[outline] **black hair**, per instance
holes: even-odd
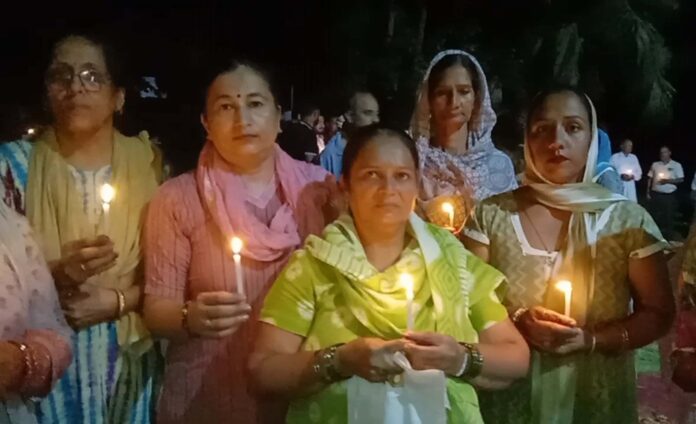
[[[298,112],[301,118],[303,118],[315,112],[320,110],[320,107],[316,103],[309,101],[301,103],[298,108]]]
[[[130,86],[132,81],[132,77],[128,71],[125,58],[121,48],[108,33],[92,32],[81,32],[77,33],[71,33],[60,38],[53,44],[50,51],[50,55],[46,69],[48,69],[55,56],[57,50],[65,43],[78,40],[85,41],[97,47],[101,50],[106,65],[106,69],[113,85],[118,88],[126,88]]]
[[[527,110],[526,124],[527,130],[529,129],[533,116],[539,109],[547,98],[552,95],[566,92],[573,93],[581,102],[585,108],[588,116],[590,126],[593,126],[592,117],[592,108],[588,96],[577,88],[569,85],[556,85],[543,90],[536,95],[532,100]]]
[[[205,108],[209,90],[215,79],[221,75],[235,71],[240,67],[245,66],[251,69],[256,73],[267,83],[275,105],[279,106],[277,86],[274,74],[270,70],[270,68],[256,61],[244,58],[238,59],[224,60],[210,67],[203,82],[202,99],[203,111]]]
[[[384,125],[384,124],[378,123],[355,129],[348,134],[348,138],[342,161],[342,172],[346,182],[349,180],[351,169],[360,153],[369,143],[374,141],[379,136],[386,136],[398,139],[408,150],[414,162],[416,169],[419,169],[419,157],[416,145],[414,141],[408,134],[401,130]]]

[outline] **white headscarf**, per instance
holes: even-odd
[[[412,116],[410,128],[411,135],[416,139],[421,165],[422,189],[418,200],[426,203],[438,196],[472,196],[476,200],[481,200],[496,194],[512,190],[517,187],[512,163],[508,156],[496,149],[491,138],[491,134],[497,120],[496,115],[492,107],[486,76],[478,61],[470,54],[461,50],[446,50],[437,54],[430,63],[418,92],[416,106]],[[467,152],[459,155],[451,154],[438,147],[429,145],[432,136],[428,81],[432,68],[444,58],[451,55],[467,57],[474,65],[477,73],[476,106],[468,129]]]

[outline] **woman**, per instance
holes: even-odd
[[[422,185],[418,200],[431,220],[436,221],[440,210],[432,207],[440,203],[431,201],[439,196],[453,196],[459,207],[458,223],[463,223],[471,205],[464,200],[472,196],[478,201],[496,194],[512,190],[517,187],[514,168],[510,158],[494,146],[491,135],[496,122],[496,115],[492,107],[486,77],[480,65],[472,55],[460,50],[446,50],[435,56],[428,67],[418,94],[416,106],[411,122],[411,135],[416,139],[421,160],[421,171]]]
[[[448,375],[449,423],[482,423],[473,386],[500,387],[527,373],[528,349],[508,319],[493,290],[503,281],[502,275],[467,252],[451,233],[423,221],[412,212],[418,189],[418,155],[413,141],[404,133],[377,126],[358,129],[347,145],[341,182],[350,206],[351,215],[344,215],[325,229],[322,237],[309,236],[303,249],[295,254],[267,297],[261,319],[263,324],[250,366],[257,389],[262,393],[285,396],[292,399],[287,423],[325,422],[340,423],[349,422],[348,412],[367,407],[349,394],[355,385],[369,392],[385,386],[366,382],[381,383],[403,370],[393,365],[375,363],[378,357],[403,351],[415,370],[440,370]],[[407,331],[407,301],[404,288],[397,282],[403,272],[410,273],[414,283],[414,325]],[[445,416],[444,402],[440,413]]]
[[[679,311],[677,319],[677,328],[676,347],[672,355],[674,366],[673,381],[686,392],[696,392],[696,232],[692,232],[684,246],[685,252],[680,278],[680,292]]]
[[[45,78],[47,103],[53,119],[52,125],[32,143],[9,143],[3,146],[0,162],[6,188],[5,199],[12,198],[14,207],[26,213],[50,267],[67,321],[76,331],[73,340],[74,358],[62,380],[40,406],[39,419],[46,423],[103,422],[149,422],[152,399],[152,388],[157,354],[137,312],[141,301],[142,279],[139,244],[141,216],[158,183],[158,165],[154,149],[146,136],[126,137],[114,128],[114,115],[123,112],[125,99],[121,69],[109,48],[95,37],[69,36],[55,43]],[[110,204],[108,216],[103,213],[100,189],[107,182],[116,189],[116,196]]]
[[[598,152],[596,117],[592,104],[584,94],[563,88],[546,91],[537,96],[528,111],[525,148],[527,186],[489,199],[477,207],[474,220],[467,224],[465,246],[503,272],[508,280],[503,301],[520,331],[533,349],[531,375],[505,391],[481,395],[482,414],[489,423],[632,423],[637,421],[635,374],[632,351],[664,335],[670,326],[675,311],[663,251],[665,244],[654,222],[643,208],[593,182]]]
[[[71,359],[70,330],[63,317],[48,268],[25,220],[0,201],[0,422],[11,424],[30,424],[36,422],[34,404],[29,399],[33,397],[45,396],[67,367]]]
[[[329,204],[335,185],[333,177],[319,167],[292,159],[274,143],[280,128],[280,112],[269,76],[257,66],[246,63],[233,63],[216,75],[207,88],[205,108],[201,121],[207,133],[207,142],[201,153],[196,170],[173,179],[162,186],[152,203],[146,225],[146,294],[144,314],[152,333],[171,340],[167,354],[162,396],[158,408],[158,422],[166,423],[221,422],[250,423],[274,420],[273,414],[282,415],[284,409],[276,405],[260,407],[249,394],[245,369],[249,351],[257,331],[256,318],[265,295],[291,254],[309,233],[318,233],[335,215]],[[244,244],[241,254],[241,280],[237,280],[230,244],[231,237],[240,237]]]

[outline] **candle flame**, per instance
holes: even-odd
[[[571,293],[572,291],[572,284],[570,281],[566,280],[560,280],[555,284],[556,289],[565,293]]]
[[[34,128],[30,128],[26,130],[28,135],[32,135],[35,134],[35,130]]]
[[[454,213],[454,206],[449,202],[444,202],[441,206],[443,212],[444,212],[449,214]]]
[[[115,196],[115,190],[110,184],[106,183],[101,186],[100,193],[101,199],[104,204],[110,204],[114,198]]]
[[[231,248],[234,254],[240,254],[241,251],[243,247],[243,243],[241,239],[237,237],[233,237],[230,242]]]
[[[413,278],[410,274],[406,273],[402,273],[399,278],[400,285],[406,290],[407,298],[412,299],[413,297],[414,283]]]

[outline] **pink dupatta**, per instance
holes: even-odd
[[[259,220],[247,209],[246,200],[247,196],[242,178],[230,170],[229,166],[216,150],[211,142],[207,142],[200,155],[196,173],[198,191],[206,210],[211,216],[225,238],[240,237],[245,243],[242,255],[258,261],[272,261],[301,245],[308,234],[320,234],[326,224],[332,221],[338,215],[331,205],[333,196],[337,191],[334,177],[320,167],[299,161],[294,160],[276,145],[275,152],[275,175],[282,191],[284,203],[276,213],[269,226]]]

